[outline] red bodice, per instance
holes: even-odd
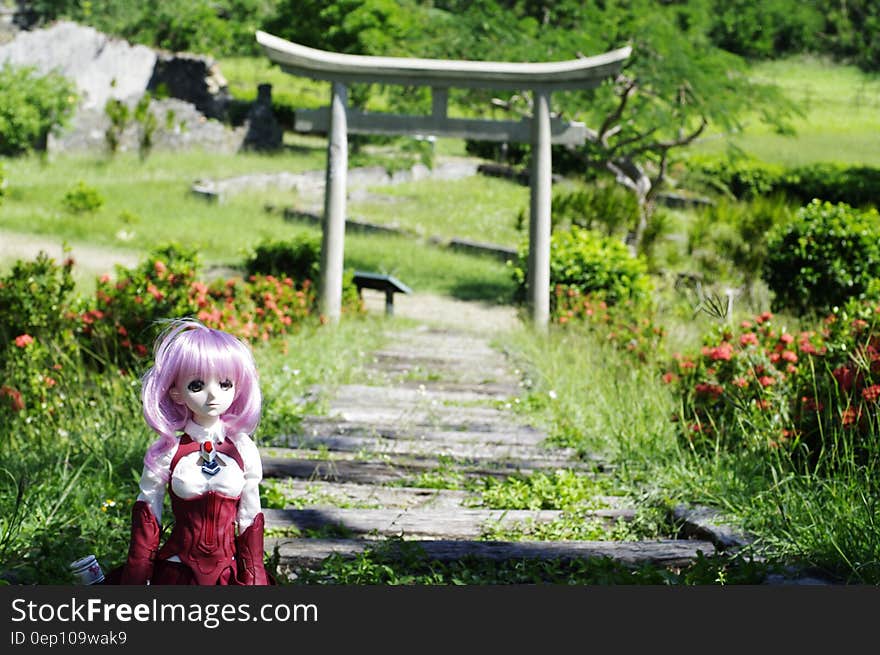
[[[182,498],[175,494],[169,481],[169,491],[172,510],[175,520],[171,535],[159,551],[158,560],[164,560],[176,554],[192,572],[197,585],[212,585],[235,576],[235,533],[238,504],[240,496],[231,497],[212,491],[187,499]],[[187,435],[183,435],[170,467],[172,472],[181,458],[199,450],[199,445]],[[217,447],[217,451],[235,460],[240,468],[244,468],[241,456],[228,438]]]

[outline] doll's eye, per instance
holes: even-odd
[[[193,380],[187,385],[187,389],[191,392],[196,393],[202,390],[204,386],[204,382],[201,380]]]
[[[228,390],[232,388],[233,387],[233,383],[232,381],[227,379],[221,382],[220,383],[220,388],[223,390]]]

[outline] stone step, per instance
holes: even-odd
[[[307,391],[307,398],[327,398],[338,404],[371,405],[378,403],[399,406],[410,404],[418,406],[430,406],[456,404],[482,404],[486,407],[494,407],[493,401],[503,402],[508,400],[510,396],[502,395],[494,396],[483,392],[472,390],[450,390],[430,388],[423,384],[415,386],[348,384],[335,387],[315,385]]]
[[[535,446],[546,440],[546,434],[528,425],[501,426],[496,429],[488,429],[484,426],[480,429],[444,429],[431,426],[408,426],[393,422],[348,421],[326,416],[313,416],[304,418],[298,434],[305,436],[325,436],[342,435],[394,439],[414,439],[439,442],[478,443]]]
[[[336,454],[331,457],[316,458],[302,455],[314,455],[303,450],[273,448],[261,455],[264,478],[291,478],[343,481],[379,484],[400,483],[423,474],[443,471],[468,478],[494,477],[504,478],[516,473],[525,474],[538,470],[555,470],[559,468],[551,462],[529,462],[516,460],[497,462],[491,460],[467,462],[446,462],[436,458],[386,457],[384,461],[370,461],[356,458],[347,453]],[[584,475],[593,475],[590,465],[566,462],[568,469],[583,470]]]
[[[465,508],[443,509],[359,509],[337,508],[312,508],[308,509],[263,509],[267,529],[295,528],[300,531],[313,530],[330,527],[339,528],[354,535],[421,538],[458,539],[478,539],[490,529],[511,528],[552,522],[559,519],[563,513],[556,510],[498,510]],[[630,521],[634,516],[634,510],[624,509],[598,509],[583,511],[585,520],[593,519],[611,522],[621,519]]]
[[[438,406],[424,409],[415,407],[397,408],[386,406],[344,406],[331,403],[327,413],[328,418],[341,422],[362,423],[384,425],[396,425],[402,427],[415,426],[474,431],[513,431],[522,426],[512,417],[501,411],[493,408],[471,407],[456,407]]]
[[[522,394],[523,389],[519,382],[507,381],[479,381],[467,382],[454,380],[426,379],[410,379],[407,372],[398,372],[380,369],[373,367],[368,372],[371,383],[388,385],[392,384],[399,388],[409,388],[413,389],[424,388],[429,391],[440,392],[448,391],[473,393],[489,399],[503,400],[516,398]]]
[[[292,505],[301,499],[306,499],[309,508],[358,506],[391,509],[449,509],[463,507],[467,503],[475,501],[475,494],[461,490],[424,488],[418,487],[388,486],[350,482],[335,482],[323,480],[311,480],[289,479],[282,484],[283,492]],[[609,503],[597,498],[597,502]]]
[[[533,462],[541,462],[549,466],[566,467],[576,454],[574,449],[552,449],[528,445],[476,442],[467,442],[447,440],[441,441],[417,438],[413,435],[405,438],[394,438],[349,435],[313,435],[297,434],[276,438],[275,443],[298,449],[318,449],[325,448],[332,452],[373,453],[380,455],[403,455],[505,460],[518,459]]]
[[[465,540],[412,540],[403,542],[347,539],[321,539],[270,537],[265,540],[265,552],[272,554],[277,550],[282,572],[295,574],[295,567],[315,567],[332,554],[353,557],[361,553],[378,549],[393,556],[396,550],[406,547],[407,557],[413,557],[413,548],[427,560],[446,562],[471,557],[497,561],[536,560],[569,560],[596,558],[609,558],[622,563],[635,566],[648,564],[658,566],[683,567],[693,562],[701,551],[706,556],[716,553],[712,542],[697,540],[606,541],[522,541],[518,542]]]

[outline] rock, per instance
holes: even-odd
[[[21,66],[33,66],[44,75],[53,70],[74,81],[82,96],[81,109],[97,109],[102,111],[108,99],[135,100],[142,95],[152,75],[157,59],[156,53],[146,46],[132,45],[121,39],[112,38],[92,28],[65,21],[60,21],[44,29],[19,32],[13,40],[0,47],[0,62]]]
[[[245,121],[246,131],[242,147],[246,149],[261,151],[270,151],[282,148],[283,131],[274,114],[272,109],[271,84],[259,84],[258,89],[258,96],[248,113]]]
[[[244,136],[244,128],[231,128],[214,119],[208,119],[190,103],[173,98],[152,100],[149,111],[155,116],[157,127],[152,138],[152,151],[174,151],[198,148],[214,152],[233,154],[239,150]],[[107,150],[107,143],[105,134],[110,125],[110,120],[104,112],[96,109],[88,109],[77,112],[68,128],[49,135],[47,146],[48,153]],[[133,120],[121,134],[117,152],[138,151],[143,127]],[[132,110],[136,103],[130,102]]]
[[[65,151],[101,151],[107,149],[106,134],[111,122],[105,112],[106,101],[113,99],[123,102],[132,110],[147,91],[156,96],[151,102],[150,111],[156,119],[151,148],[155,150],[174,150],[198,148],[213,152],[234,153],[240,149],[245,135],[245,128],[233,129],[222,122],[231,100],[226,82],[212,58],[185,53],[160,53],[146,46],[130,44],[124,40],[110,37],[90,27],[67,21],[60,21],[46,28],[19,32],[12,41],[0,47],[0,63],[8,62],[21,66],[34,66],[41,72],[57,71],[74,82],[83,98],[68,126],[48,137],[47,149],[50,154]],[[118,152],[139,149],[143,126],[131,119],[119,136]]]
[[[222,120],[226,118],[231,98],[226,81],[214,60],[208,57],[186,53],[160,53],[157,57],[152,75],[145,89],[161,97],[166,96],[190,102],[207,117]]]

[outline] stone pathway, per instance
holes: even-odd
[[[561,511],[497,510],[481,506],[475,495],[460,489],[440,489],[424,486],[444,477],[460,480],[484,476],[503,477],[564,469],[578,470],[586,475],[598,475],[596,463],[576,459],[572,450],[546,446],[546,434],[508,408],[520,392],[519,381],[502,353],[490,347],[491,333],[466,328],[487,322],[468,323],[448,305],[456,302],[434,297],[429,319],[423,316],[426,303],[407,305],[404,298],[394,315],[419,318],[411,328],[394,319],[387,320],[387,345],[373,354],[369,372],[372,383],[316,388],[311,392],[323,401],[327,415],[308,416],[297,432],[280,436],[275,447],[263,447],[264,478],[279,481],[290,503],[286,509],[265,509],[269,536],[265,539],[268,554],[277,554],[282,574],[295,575],[298,567],[314,567],[331,554],[353,555],[381,544],[400,548],[400,540],[417,543],[427,558],[446,561],[474,555],[495,560],[610,557],[625,563],[682,566],[696,558],[698,550],[708,555],[717,551],[709,534],[698,538],[633,541],[501,541],[486,538],[492,530],[537,525],[560,519]],[[584,509],[584,520],[609,524],[633,519],[635,511],[623,497],[598,497]],[[491,309],[464,302],[472,312],[487,311],[491,327],[506,330],[517,320],[508,310],[491,317]]]

